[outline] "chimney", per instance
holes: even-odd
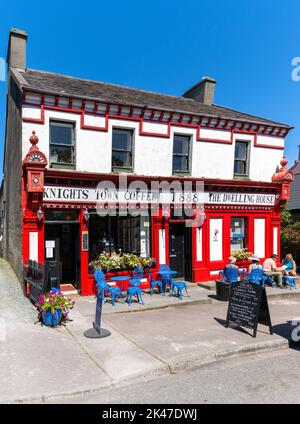
[[[9,38],[8,48],[7,55],[7,63],[9,68],[13,68],[26,69],[26,54],[27,34],[26,32],[18,29],[10,29]]]
[[[209,105],[213,104],[214,100],[214,95],[216,80],[210,77],[203,77],[201,81],[188,90],[183,94],[183,97],[194,99],[194,100],[204,104]]]
[[[299,148],[298,155],[298,161],[300,161],[300,145],[298,145],[298,150]]]

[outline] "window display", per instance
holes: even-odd
[[[231,236],[230,234],[231,240],[231,252],[236,251],[238,250],[247,248],[247,233],[246,235],[247,227],[247,223],[246,218],[234,217],[232,217],[231,220]]]
[[[150,251],[150,234],[149,215],[145,216],[138,216],[134,217],[130,216],[109,216],[101,217],[95,212],[90,212],[89,227],[89,262],[94,260],[102,253],[106,253],[110,254],[122,252],[125,253],[133,253],[145,257],[149,255]]]

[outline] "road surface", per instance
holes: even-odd
[[[98,404],[109,403],[128,403],[132,404],[149,403],[195,403],[199,404],[214,403],[300,403],[300,349],[288,349],[280,351],[232,359],[207,366],[137,384],[109,390],[102,392],[62,398],[53,400],[53,403],[94,403]]]

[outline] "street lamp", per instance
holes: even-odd
[[[84,214],[84,219],[87,224],[89,220],[89,212],[87,208],[85,208],[84,212],[83,216]]]
[[[42,212],[41,208],[40,206],[37,212],[37,217],[39,222],[41,222],[43,218],[43,210]]]

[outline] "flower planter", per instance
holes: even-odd
[[[232,284],[228,282],[224,282],[221,280],[216,280],[216,296],[218,300],[223,301],[229,301],[231,285]]]
[[[237,261],[236,264],[239,268],[243,268],[248,267],[250,261],[248,260],[240,260],[242,261]]]
[[[54,327],[58,326],[60,324],[62,317],[62,310],[60,309],[56,309],[54,313],[50,313],[52,312],[50,310],[44,311],[41,312],[43,322],[45,326]]]

